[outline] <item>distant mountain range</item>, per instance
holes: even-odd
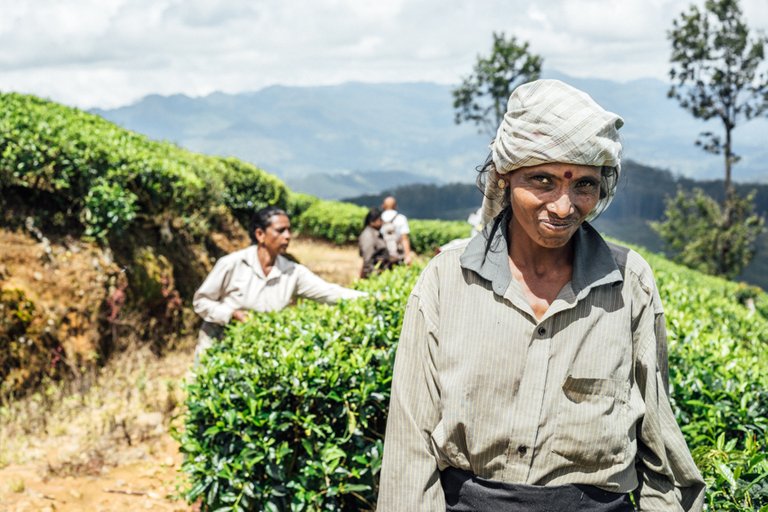
[[[427,83],[379,84],[348,83],[334,86],[304,87],[273,86],[252,93],[232,94],[216,93],[203,97],[150,95],[131,105],[115,109],[92,111],[122,126],[157,139],[169,140],[191,150],[210,154],[234,156],[247,160],[284,179],[294,190],[307,192],[327,199],[371,193],[411,182],[430,183],[468,182],[474,179],[474,168],[486,157],[490,136],[478,133],[475,125],[456,125],[453,120],[451,86]],[[722,158],[704,152],[693,144],[700,131],[720,129],[715,123],[703,124],[666,97],[668,85],[658,80],[646,79],[627,82],[574,78],[550,71],[548,77],[562,79],[590,93],[602,106],[623,116],[626,123],[622,131],[626,158],[696,179],[714,179],[722,177]],[[768,121],[761,118],[735,130],[735,150],[743,157],[734,170],[735,180],[768,183]]]

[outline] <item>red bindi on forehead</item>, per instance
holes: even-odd
[[[565,171],[564,176],[567,179],[571,179],[572,177],[573,176],[571,171]]]

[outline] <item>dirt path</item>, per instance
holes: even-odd
[[[178,426],[184,397],[181,382],[187,377],[192,361],[194,339],[190,338],[180,349],[159,359],[144,349],[126,354],[111,362],[95,379],[95,383],[82,393],[68,393],[51,387],[8,408],[0,419],[0,512],[45,511],[186,511],[195,509],[176,497],[184,479],[179,470],[182,458],[169,430],[174,425]],[[290,252],[324,279],[348,285],[357,277],[361,263],[355,247],[337,247],[323,242],[295,239],[291,244]]]
[[[70,394],[58,390],[50,403],[43,403],[37,394],[12,406],[9,412],[15,416],[3,422],[3,434],[11,438],[9,443],[2,442],[7,465],[0,472],[0,511],[83,511],[144,510],[173,511],[191,510],[189,506],[174,497],[183,478],[178,471],[182,460],[177,444],[169,434],[170,425],[177,424],[183,401],[182,381],[192,360],[192,350],[187,349],[159,358],[144,349],[120,356],[105,367],[87,392]]]
[[[94,474],[58,476],[47,476],[45,467],[39,464],[13,465],[0,471],[0,479],[5,487],[0,494],[0,510],[7,511],[120,511],[148,510],[159,511],[184,511],[192,509],[185,503],[174,497],[177,492],[178,473],[181,457],[176,443],[168,435],[152,443],[151,453],[142,461],[123,464],[119,462],[120,456],[127,456],[122,449],[115,454],[118,461],[116,467],[105,467]]]

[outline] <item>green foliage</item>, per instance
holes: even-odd
[[[527,42],[519,43],[513,35],[508,40],[503,33],[493,33],[493,43],[490,57],[478,57],[472,74],[462,80],[462,84],[453,91],[454,100],[453,105],[456,110],[455,123],[472,122],[480,127],[481,132],[485,131],[493,136],[504,115],[510,94],[520,84],[537,79],[541,72],[542,58],[529,52]]]
[[[467,222],[459,221],[447,221],[414,219],[409,221],[409,226],[411,230],[411,237],[410,235],[412,249],[418,253],[432,256],[439,247],[457,238],[465,238],[470,236],[472,228]]]
[[[0,93],[0,188],[6,193],[25,194],[31,203],[41,205],[52,214],[61,212],[80,219],[87,235],[105,239],[111,233],[118,234],[134,222],[175,217],[182,220],[182,226],[191,231],[205,227],[205,220],[216,205],[227,205],[242,221],[249,211],[267,204],[284,205],[287,193],[282,182],[247,163],[192,153],[168,143],[155,142],[106,121],[100,117],[31,96]]]
[[[664,221],[650,224],[674,252],[675,261],[703,272],[731,278],[739,274],[754,256],[755,241],[763,229],[764,220],[754,213],[753,194],[743,198],[734,195],[728,200],[730,207],[728,218],[724,215],[718,203],[699,189],[695,189],[690,195],[682,191],[668,200]]]
[[[356,243],[359,235],[363,228],[363,224],[367,209],[350,203],[320,200],[310,201],[311,196],[305,196],[298,199],[309,205],[297,218],[292,219],[293,224],[300,233],[310,236],[325,239],[337,244]],[[471,226],[465,222],[454,222],[446,221],[409,219],[409,225],[411,229],[410,239],[412,249],[418,253],[432,255],[438,247],[456,238],[464,238],[470,236]]]
[[[706,120],[717,118],[722,122],[724,138],[706,131],[697,142],[704,150],[716,154],[725,154],[725,186],[727,192],[731,184],[731,167],[739,158],[732,152],[732,131],[738,124],[764,114],[768,106],[768,75],[765,71],[764,48],[768,39],[762,35],[752,38],[739,4],[738,0],[706,0],[703,10],[696,5],[692,5],[673,22],[673,29],[667,33],[672,45],[670,78],[675,82],[670,88],[669,96],[677,99],[682,107],[689,111],[694,117]]]
[[[86,228],[85,235],[104,238],[109,232],[120,233],[136,216],[135,204],[137,199],[135,195],[114,183],[108,183],[102,178],[98,178],[94,181],[85,198],[82,212],[82,221]]]
[[[401,267],[357,284],[372,296],[330,307],[300,300],[298,306],[276,313],[260,315],[247,324],[230,327],[226,339],[210,351],[188,392],[186,426],[180,437],[190,484],[185,496],[190,500],[203,499],[203,510],[364,510],[374,508],[394,352],[407,296],[418,274],[419,268]],[[744,291],[739,285],[683,268],[655,255],[644,254],[656,273],[667,318],[670,352],[670,377],[672,405],[696,461],[709,486],[707,497],[709,511],[746,512],[768,508],[768,363],[768,318],[745,308],[733,297]],[[766,294],[752,288],[748,293],[764,303]]]
[[[695,460],[705,477],[709,488],[707,498],[710,510],[743,512],[768,509],[768,399],[768,353],[765,349],[768,338],[768,318],[759,313],[752,313],[735,299],[742,287],[737,284],[689,271],[671,264],[657,256],[646,255],[656,275],[666,315],[670,348],[670,378],[673,407]],[[765,300],[765,293],[760,292],[761,300]]]
[[[420,268],[402,267],[358,284],[370,296],[331,307],[307,301],[277,313],[259,315],[250,322],[230,328],[226,340],[208,352],[194,382],[188,388],[186,425],[180,437],[181,449],[186,455],[183,468],[192,483],[185,496],[191,501],[203,497],[203,510],[340,510],[370,510],[374,507],[395,345],[402,320],[403,306]]]
[[[309,207],[321,200],[314,196],[307,194],[290,191],[289,192],[286,203],[286,211],[291,219],[298,219],[300,215],[304,213]]]
[[[356,242],[359,235],[363,228],[363,223],[367,210],[359,206],[343,202],[319,200],[310,205],[297,219],[292,220],[298,231],[309,236],[325,239],[337,244],[342,244]]]
[[[288,198],[288,190],[278,178],[259,169],[252,165],[235,158],[223,158],[219,170],[221,179],[225,186],[223,193],[223,201],[230,209],[243,226],[249,228],[252,213],[271,204],[285,208]]]

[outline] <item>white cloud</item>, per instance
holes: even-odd
[[[277,83],[292,85],[328,84],[346,81],[433,81],[454,84],[471,71],[476,55],[488,53],[493,30],[530,42],[530,50],[543,56],[545,67],[574,75],[627,80],[647,76],[666,78],[669,48],[666,34],[673,18],[688,7],[688,0],[625,0],[617,3],[600,0],[558,0],[531,4],[523,0],[381,0],[372,3],[355,0],[143,0],[0,0],[0,90],[29,92],[81,107],[110,107],[128,103],[150,93],[200,95],[219,90],[229,92],[253,90]],[[743,0],[743,7],[752,28],[768,29],[768,1]]]

